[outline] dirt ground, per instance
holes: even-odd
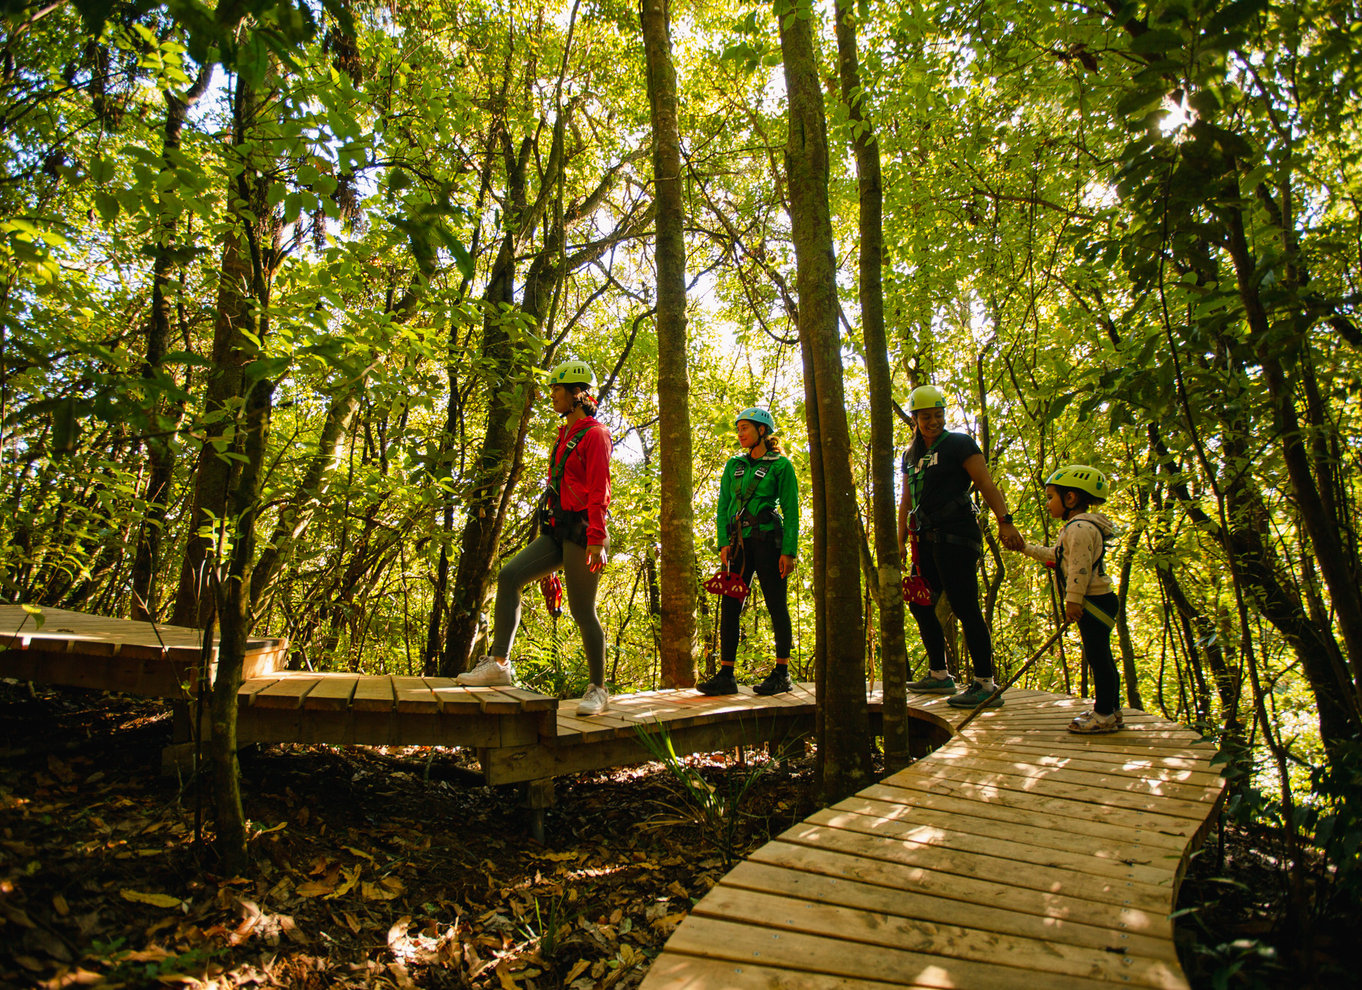
[[[727,869],[713,838],[682,816],[672,777],[657,764],[559,780],[557,806],[546,814],[546,845],[534,843],[515,789],[483,786],[470,757],[452,750],[276,746],[242,755],[243,782],[257,872],[248,879],[215,875],[211,851],[197,834],[207,815],[192,787],[158,772],[161,748],[170,740],[170,714],[156,702],[0,681],[0,985],[21,987],[114,986],[524,988],[534,990],[635,987],[676,925]],[[1286,966],[1268,946],[1276,931],[1265,879],[1278,873],[1264,844],[1230,832],[1222,861],[1217,840],[1192,865],[1181,903],[1184,961],[1197,986],[1287,986]],[[811,761],[805,758],[767,766],[745,800],[734,852],[739,856],[810,813]],[[720,754],[695,760],[715,787],[726,790],[761,765]]]

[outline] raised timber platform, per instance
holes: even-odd
[[[680,925],[642,983],[645,990],[668,988],[1009,988],[1188,987],[1175,950],[1170,915],[1185,865],[1218,812],[1226,784],[1210,765],[1215,750],[1189,730],[1153,716],[1127,711],[1125,732],[1075,737],[1064,727],[1085,705],[1076,699],[1035,691],[1008,691],[1005,707],[988,711],[927,758],[788,829],[726,875]],[[953,724],[965,717],[941,698],[909,698],[914,715]]]
[[[190,697],[203,656],[203,632],[194,629],[88,615],[80,612],[44,607],[36,617],[18,605],[0,605],[0,675],[52,684],[175,699]],[[273,671],[285,663],[288,641],[274,638],[258,638],[249,640],[242,675],[248,678]],[[210,679],[216,675],[216,648],[210,649]]]

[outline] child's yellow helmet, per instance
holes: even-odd
[[[1110,484],[1103,472],[1092,466],[1080,464],[1074,464],[1059,467],[1046,479],[1045,485],[1075,489],[1087,493],[1096,503],[1104,502],[1109,495]]]

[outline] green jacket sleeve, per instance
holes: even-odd
[[[793,465],[788,458],[782,459],[778,493],[783,525],[782,554],[797,557],[800,515],[798,483]]]
[[[732,477],[735,469],[735,459],[730,458],[725,467],[721,482],[720,493],[716,513],[717,535],[717,546],[722,547],[728,545],[727,521],[736,508]]]

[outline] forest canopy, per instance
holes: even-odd
[[[0,405],[1,595],[8,600],[195,625],[206,621],[214,591],[236,580],[250,625],[291,639],[295,662],[319,669],[455,674],[473,659],[497,564],[526,543],[556,421],[542,401],[544,372],[568,356],[590,362],[602,384],[602,419],[615,437],[611,559],[600,594],[611,684],[620,691],[659,684],[659,399],[652,137],[638,8],[622,0],[101,4],[7,4],[0,25]],[[807,490],[809,453],[786,149],[789,125],[778,18],[811,18],[825,92],[845,396],[867,575],[873,573],[870,376],[858,293],[857,139],[871,132],[883,171],[883,306],[894,397],[930,381],[950,397],[949,424],[974,434],[1024,533],[1039,543],[1055,534],[1042,505],[1044,477],[1063,462],[1099,464],[1116,482],[1107,509],[1119,527],[1105,559],[1125,602],[1118,634],[1127,701],[1224,736],[1242,776],[1267,788],[1254,811],[1291,820],[1293,801],[1356,757],[1362,715],[1362,601],[1356,520],[1360,372],[1359,81],[1362,17],[1355,2],[960,3],[693,3],[671,5],[681,144],[697,584],[714,560],[713,510],[738,408],[769,407]],[[1049,572],[1004,556],[992,531],[980,566],[1002,667],[1032,652],[1060,619]],[[575,636],[529,606],[517,658],[527,685],[568,697],[585,685]],[[814,626],[810,567],[795,574],[796,674],[808,677]],[[833,31],[837,10],[856,24],[861,87],[843,100]],[[1037,686],[1086,692],[1082,662],[1072,650],[1033,675]],[[875,595],[866,591],[865,675],[880,677]],[[767,625],[747,615],[743,663],[765,663]],[[712,637],[714,606],[700,597],[699,637]]]

